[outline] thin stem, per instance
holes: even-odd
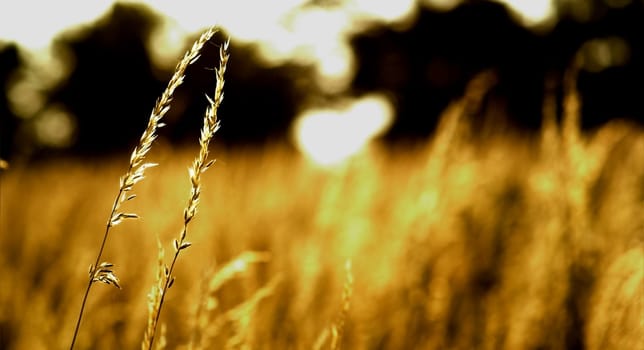
[[[170,108],[170,103],[175,90],[183,83],[185,72],[188,66],[194,63],[199,57],[199,52],[215,33],[215,29],[211,27],[198,38],[176,66],[174,73],[162,95],[156,102],[149,119],[148,124],[141,137],[139,143],[134,149],[131,155],[128,170],[122,178],[118,194],[114,202],[100,248],[94,265],[90,268],[88,284],[84,295],[70,348],[73,350],[80,326],[90,289],[96,280],[115,285],[120,288],[118,284],[118,280],[112,271],[104,269],[112,265],[107,263],[101,263],[101,259],[111,227],[116,225],[123,219],[138,218],[136,214],[116,213],[121,203],[133,199],[134,195],[127,198],[123,197],[126,193],[132,190],[133,186],[144,178],[144,173],[147,168],[157,165],[150,163],[144,163],[145,158],[157,136],[156,130],[164,125],[160,121]],[[104,274],[97,279],[97,271]]]
[[[148,349],[151,350],[154,342],[156,331],[162,308],[163,303],[165,299],[166,293],[169,288],[170,283],[172,274],[181,249],[177,249],[176,251],[169,269],[168,268],[168,273],[165,278],[165,281],[158,307],[158,311],[156,314],[152,330],[149,341],[149,345]],[[185,236],[187,232],[187,224],[185,224],[182,236],[186,237]],[[181,245],[184,242],[180,242]]]
[[[73,350],[78,334],[80,327],[82,318],[90,290],[94,282],[94,272],[100,262],[101,257],[104,250],[111,226],[111,219],[116,211],[118,207],[119,202],[124,191],[123,186],[121,187],[113,205],[108,222],[96,260],[94,264],[90,270],[88,283],[84,295],[72,340],[70,346],[70,350]],[[128,173],[131,171],[132,167],[131,165],[129,166]]]
[[[214,161],[208,162],[209,144],[219,127],[217,112],[223,98],[224,75],[229,57],[228,51],[229,41],[226,41],[220,48],[220,58],[219,67],[216,71],[216,85],[213,99],[208,98],[209,105],[204,116],[204,121],[199,141],[200,145],[200,149],[198,154],[189,170],[191,185],[191,193],[184,211],[184,221],[183,228],[178,240],[174,240],[175,254],[169,269],[165,272],[165,280],[158,304],[155,310],[154,321],[146,331],[146,336],[149,337],[148,350],[152,349],[157,327],[166,293],[173,281],[173,275],[174,267],[179,255],[180,251],[190,246],[190,243],[185,242],[187,234],[188,226],[196,214],[197,207],[199,202],[200,194],[201,175],[212,165]]]
[[[79,330],[84,310],[91,286],[93,282],[91,278],[90,278],[84,295],[80,311],[75,328],[72,341],[71,340],[70,350],[74,348],[75,343]]]

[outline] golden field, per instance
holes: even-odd
[[[625,123],[613,122],[594,132],[579,131],[579,101],[571,73],[567,77],[560,124],[555,122],[556,108],[552,95],[545,101],[543,128],[537,136],[485,131],[473,125],[494,76],[486,72],[473,80],[462,97],[447,108],[432,139],[425,144],[390,149],[375,143],[343,165],[330,169],[318,167],[294,150],[277,146],[254,149],[212,150],[219,162],[207,173],[209,141],[218,127],[217,107],[222,102],[228,43],[222,44],[215,91],[205,116],[198,148],[175,149],[154,136],[186,69],[215,31],[205,32],[180,62],[166,89],[153,108],[151,119],[127,165],[124,158],[84,160],[58,159],[23,166],[15,163],[1,174],[0,233],[0,349],[45,349],[69,347],[80,312],[83,317],[75,344],[81,349],[112,349],[153,348],[185,349],[637,349],[644,338],[644,131]],[[145,160],[160,164],[141,177],[148,166]]]
[[[202,177],[202,200],[187,238],[193,245],[181,254],[161,315],[162,335],[155,345],[172,349],[205,348],[279,349],[342,348],[355,349],[637,349],[644,338],[644,131],[617,121],[594,132],[582,133],[575,125],[577,117],[567,115],[560,128],[547,118],[540,136],[523,137],[513,134],[477,137],[468,119],[468,98],[453,104],[445,113],[434,137],[426,145],[394,150],[373,146],[341,167],[329,170],[314,166],[296,152],[277,147],[225,151],[215,147],[212,152],[218,162]],[[87,268],[95,258],[113,199],[118,192],[118,179],[127,168],[127,156],[91,161],[60,160],[24,167],[14,164],[1,175],[0,258],[0,349],[52,349],[69,347],[87,279]],[[186,170],[198,149],[174,149],[158,140],[148,158],[156,163],[134,192],[139,196],[124,206],[142,217],[114,227],[103,255],[120,279],[122,290],[98,283],[90,293],[77,344],[78,349],[139,349],[148,317],[147,295],[157,276],[159,239],[168,258],[172,240],[180,230],[190,186]]]

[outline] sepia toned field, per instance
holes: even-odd
[[[618,121],[591,133],[578,131],[574,94],[567,101],[562,128],[546,117],[542,132],[536,136],[509,134],[478,137],[468,118],[473,96],[457,101],[446,110],[435,136],[427,144],[393,150],[374,145],[342,166],[331,169],[318,168],[296,152],[275,146],[257,150],[211,150],[217,162],[201,179],[201,204],[186,237],[193,245],[183,251],[174,272],[175,281],[166,298],[155,345],[173,349],[243,348],[248,349],[537,349],[637,349],[644,338],[644,156],[644,132]],[[0,242],[0,349],[52,349],[69,347],[87,280],[87,268],[94,261],[128,155],[91,161],[57,160],[27,167],[14,164],[1,175]],[[147,157],[160,166],[150,169],[135,191],[138,197],[122,206],[142,217],[113,227],[103,258],[112,263],[122,289],[99,283],[90,292],[77,343],[79,349],[139,349],[148,320],[148,294],[158,274],[159,241],[168,259],[174,251],[171,243],[181,230],[190,189],[187,169],[199,149],[173,149],[160,139]]]
[[[204,126],[194,148],[174,148],[156,134],[187,69],[215,32],[209,28],[180,61],[166,89],[153,108],[149,122],[131,156],[91,159],[52,159],[26,165],[15,163],[1,173],[0,234],[0,348],[5,349],[153,349],[638,349],[644,337],[644,131],[617,120],[591,132],[580,132],[580,103],[571,72],[565,78],[561,122],[556,122],[556,99],[549,95],[544,104],[543,129],[537,134],[481,130],[476,121],[495,76],[485,71],[469,83],[464,95],[446,108],[434,136],[425,144],[389,147],[374,142],[341,165],[321,168],[293,148],[268,144],[265,148],[223,149],[209,145],[218,128],[218,107],[222,103],[229,42],[221,44],[214,91],[204,116]]]

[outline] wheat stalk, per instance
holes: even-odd
[[[210,343],[215,337],[226,322],[225,318],[220,317],[216,319],[212,317],[219,304],[215,295],[222,287],[225,284],[248,270],[249,265],[270,261],[271,256],[268,252],[249,251],[245,251],[238,256],[221,267],[212,275],[210,279],[203,283],[201,299],[197,302],[194,317],[193,333],[190,341],[188,345],[188,350],[210,348]]]
[[[343,285],[342,302],[342,307],[335,321],[319,335],[313,345],[313,349],[320,350],[331,336],[330,345],[330,350],[341,350],[341,343],[345,325],[351,305],[351,299],[353,295],[353,289],[354,279],[352,271],[352,263],[351,259],[347,259],[345,263],[345,280]]]
[[[158,252],[157,275],[155,281],[155,283],[148,294],[148,315],[150,315],[147,324],[144,339],[141,345],[141,349],[145,350],[151,347],[150,339],[147,335],[153,333],[155,324],[152,315],[155,315],[159,313],[159,309],[161,302],[161,297],[165,283],[165,278],[167,274],[164,259],[165,253],[161,243],[157,237]]]
[[[142,348],[152,349],[156,330],[162,307],[167,291],[173,284],[175,279],[172,275],[180,252],[192,244],[186,240],[189,224],[195,216],[201,193],[201,175],[213,164],[215,160],[208,160],[209,144],[219,127],[219,122],[217,116],[217,111],[223,100],[224,75],[229,57],[228,49],[230,41],[226,41],[220,48],[220,59],[219,68],[215,69],[216,75],[216,85],[213,99],[207,96],[209,105],[204,116],[204,122],[199,140],[200,146],[199,153],[188,170],[191,183],[190,195],[184,211],[183,227],[178,238],[173,241],[174,251],[174,256],[169,267],[164,266],[163,285],[159,292],[161,296],[154,302],[158,303],[150,308],[151,312],[148,319],[148,323],[142,344]]]
[[[119,280],[112,269],[113,264],[100,261],[112,226],[116,226],[124,220],[138,218],[138,214],[127,213],[120,211],[121,204],[135,198],[136,194],[130,194],[135,184],[143,180],[145,170],[158,164],[144,162],[145,158],[157,136],[157,129],[164,126],[160,121],[168,111],[175,91],[183,82],[186,69],[199,58],[201,49],[215,33],[214,27],[203,33],[177,65],[174,73],[161,97],[157,100],[153,109],[146,128],[131,155],[128,169],[125,174],[121,177],[119,191],[114,201],[104,235],[94,264],[90,265],[89,272],[89,278],[69,350],[74,348],[88,296],[94,282],[101,282],[113,285],[120,288]]]
[[[353,293],[353,284],[352,263],[350,259],[348,259],[345,264],[345,282],[343,287],[342,302],[342,308],[337,320],[332,326],[331,331],[332,335],[331,348],[333,350],[339,350],[341,347],[341,342],[344,332],[344,328],[350,307]]]
[[[249,347],[247,343],[251,329],[251,325],[253,313],[257,309],[260,302],[273,294],[275,289],[281,280],[281,276],[278,275],[263,287],[254,292],[252,296],[234,308],[226,312],[223,316],[223,320],[229,322],[233,327],[233,335],[226,341],[225,349],[248,349]]]

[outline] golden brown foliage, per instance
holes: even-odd
[[[576,119],[566,114],[563,128],[546,122],[540,139],[501,134],[484,140],[473,138],[469,117],[492,80],[484,74],[470,86],[465,98],[449,107],[432,142],[413,150],[389,151],[376,146],[340,168],[328,170],[315,167],[294,152],[276,147],[252,151],[215,152],[221,163],[201,181],[205,189],[200,198],[200,219],[192,221],[190,254],[176,268],[177,281],[167,299],[160,322],[166,325],[166,348],[300,349],[313,347],[327,328],[329,333],[319,346],[352,349],[566,349],[634,349],[644,336],[642,298],[644,287],[644,131],[616,121],[592,133],[580,133]],[[101,226],[115,188],[105,187],[119,174],[119,161],[100,160],[93,164],[72,162],[9,169],[2,174],[0,257],[0,347],[10,349],[64,348],[74,323],[87,271],[78,263],[92,259],[96,243],[96,228]],[[146,293],[154,282],[158,264],[157,234],[164,243],[174,238],[190,185],[185,180],[184,166],[197,150],[158,149],[163,167],[139,186],[137,201],[132,204],[143,219],[126,226],[114,227],[114,238],[106,249],[120,270],[121,291],[97,287],[87,304],[88,312],[78,344],[83,349],[128,349],[138,347],[147,321]],[[575,113],[574,87],[570,87],[567,114]],[[347,258],[352,261],[350,274],[342,267]],[[334,328],[339,343],[332,342]]]

